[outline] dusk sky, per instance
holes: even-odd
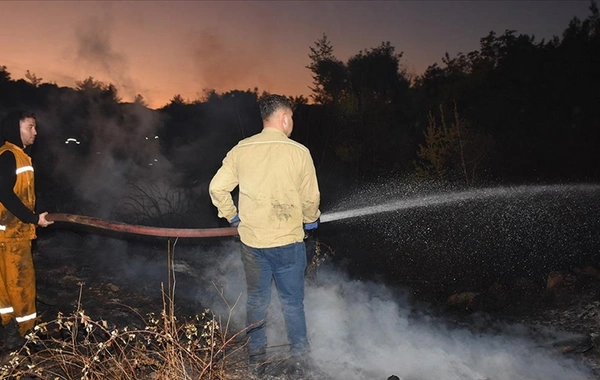
[[[6,66],[13,79],[23,78],[27,69],[45,81],[68,87],[90,76],[115,85],[124,101],[131,101],[136,94],[141,94],[152,109],[161,107],[178,93],[188,100],[202,98],[203,89],[215,89],[220,92],[252,88],[289,95],[310,95],[311,73],[304,67],[309,64],[309,47],[325,33],[333,45],[336,57],[345,62],[360,50],[376,47],[383,41],[390,41],[398,52],[404,52],[401,62],[410,74],[420,74],[431,64],[440,62],[446,51],[452,56],[478,49],[480,40],[492,30],[501,35],[508,29],[537,37],[536,41],[561,35],[573,17],[588,18],[590,1],[456,1],[439,1],[174,1],[2,1],[0,5],[0,65]]]

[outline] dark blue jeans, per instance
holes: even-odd
[[[266,328],[267,311],[270,303],[272,279],[274,280],[281,302],[290,350],[292,355],[300,355],[306,352],[308,345],[304,306],[304,275],[307,262],[304,241],[280,247],[258,249],[242,244],[242,257],[246,278],[248,295],[247,300],[248,348],[250,355],[255,355],[265,351],[267,345]]]

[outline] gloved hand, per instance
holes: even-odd
[[[304,229],[307,231],[313,230],[317,228],[318,228],[319,220],[318,218],[315,222],[309,223],[305,223],[304,225]]]
[[[314,231],[318,228],[319,222],[320,221],[318,218],[317,220],[311,223],[305,223],[304,226],[304,230],[305,234],[304,239],[306,240],[313,237],[313,235]]]
[[[233,227],[238,227],[240,223],[240,220],[238,215],[237,215],[229,221],[230,226]]]

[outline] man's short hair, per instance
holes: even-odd
[[[293,107],[291,101],[287,98],[285,96],[272,94],[266,96],[259,101],[259,106],[261,117],[263,121],[267,119],[276,111],[281,108],[285,108],[292,109]]]
[[[36,116],[34,112],[30,111],[27,111],[22,110],[18,111],[18,119],[19,121],[23,121],[26,118],[31,118],[36,119]]]

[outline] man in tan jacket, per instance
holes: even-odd
[[[289,99],[279,95],[269,95],[260,101],[259,107],[263,123],[263,131],[241,141],[228,152],[220,168],[208,187],[213,204],[217,207],[219,217],[226,218],[232,225],[237,226],[242,246],[242,256],[247,284],[247,323],[248,347],[251,363],[260,373],[259,364],[266,359],[266,320],[271,292],[271,282],[275,282],[281,302],[292,358],[303,358],[307,352],[308,346],[304,307],[304,274],[307,263],[304,239],[305,231],[318,227],[320,196],[314,165],[309,150],[302,145],[290,139],[293,127],[293,110]],[[231,192],[239,186],[238,208],[234,203]]]

